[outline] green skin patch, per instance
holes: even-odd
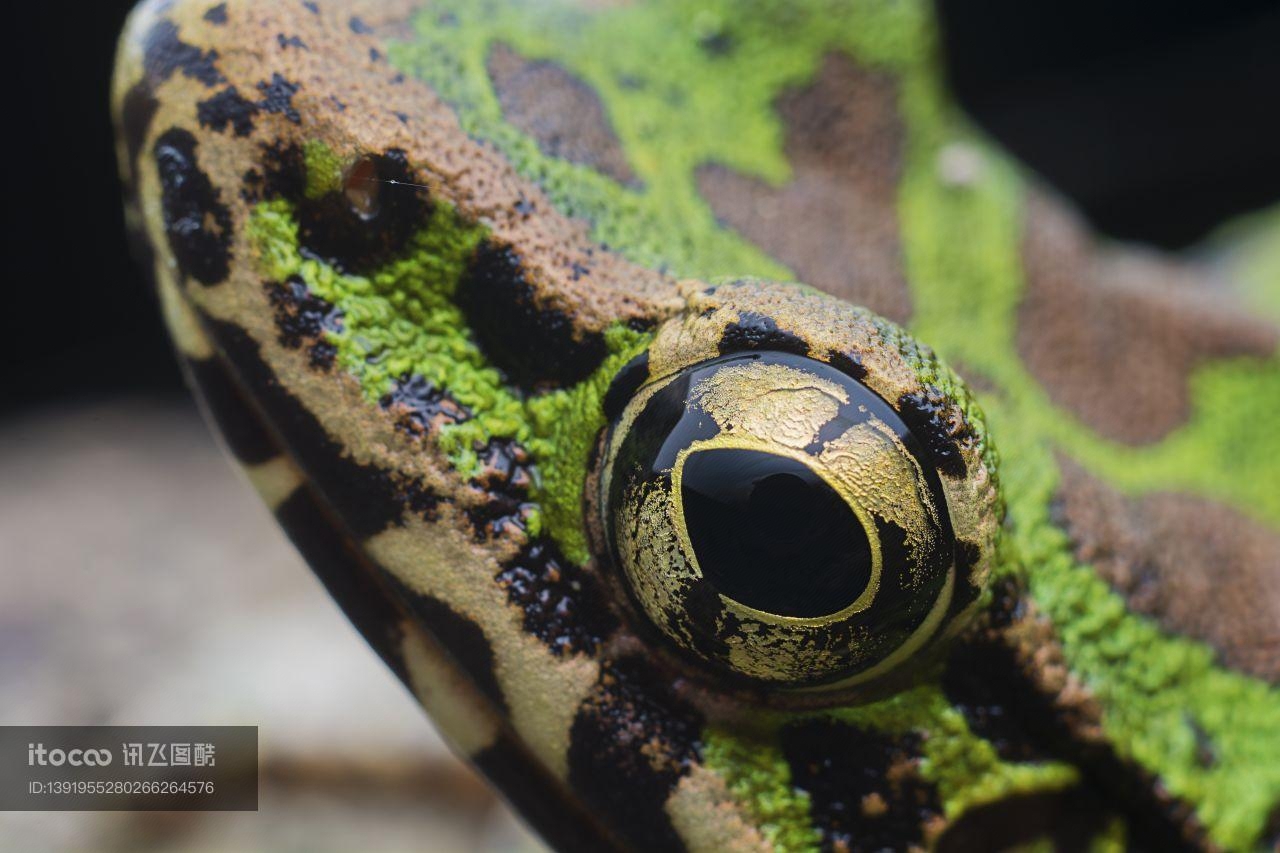
[[[695,168],[713,162],[780,186],[791,177],[773,104],[781,91],[810,82],[828,52],[844,51],[864,66],[895,76],[908,144],[898,199],[899,227],[915,312],[910,331],[985,383],[980,402],[1001,448],[1000,475],[1009,511],[1002,570],[1025,577],[1034,601],[1056,626],[1068,665],[1101,704],[1103,729],[1120,754],[1157,774],[1171,793],[1192,803],[1214,842],[1231,850],[1256,844],[1280,787],[1280,690],[1216,665],[1208,645],[1164,634],[1151,619],[1128,613],[1121,598],[1073,555],[1067,536],[1048,517],[1059,474],[1053,452],[1063,452],[1129,495],[1176,490],[1223,502],[1271,526],[1280,526],[1280,359],[1217,361],[1200,366],[1191,383],[1192,417],[1157,444],[1135,448],[1105,440],[1055,405],[1016,355],[1016,311],[1025,286],[1019,252],[1025,182],[1017,167],[986,144],[957,115],[940,87],[930,10],[924,2],[782,2],[658,0],[592,12],[552,3],[439,0],[417,20],[414,41],[388,45],[391,62],[423,80],[454,107],[466,132],[496,145],[523,176],[540,183],[560,212],[591,222],[593,237],[639,263],[701,278],[750,275],[786,279],[790,272],[717,220],[696,188]],[[440,202],[402,256],[369,276],[348,276],[300,255],[292,206],[278,199],[257,205],[248,228],[264,275],[279,281],[296,274],[345,315],[342,330],[328,333],[340,366],[358,379],[368,399],[375,402],[404,374],[422,375],[474,412],[472,420],[442,428],[440,445],[464,476],[480,470],[474,447],[492,438],[515,438],[531,450],[538,468],[542,527],[575,562],[589,558],[579,508],[590,443],[604,424],[599,402],[616,370],[647,345],[648,336],[617,325],[606,332],[609,355],[594,376],[574,387],[523,399],[510,392],[475,344],[452,294],[485,231]],[[922,687],[872,705],[829,712],[836,718],[890,734],[915,731],[924,735],[924,774],[937,783],[947,817],[1016,791],[1059,789],[1078,780],[1067,764],[1005,764],[935,687]],[[526,57],[555,61],[598,93],[638,181],[629,188],[583,166],[543,155],[535,141],[506,122],[486,70],[487,56],[498,42]],[[763,735],[704,731],[704,755],[781,850],[813,849],[817,842],[804,793],[795,790],[771,732],[796,716],[762,715]],[[308,198],[339,186],[343,166],[322,144],[305,148]],[[938,176],[939,152],[957,142],[976,152],[982,165],[972,182],[948,186]],[[1208,768],[1197,762],[1197,727],[1210,737],[1218,760]],[[726,38],[735,49],[709,53],[700,44]]]
[[[991,744],[971,732],[962,714],[949,704],[938,687],[926,686],[894,696],[876,704],[833,712],[830,716],[861,727],[895,735],[917,732],[925,734],[923,776],[937,784],[945,816],[955,818],[972,806],[988,803],[1018,792],[1059,790],[1080,781],[1076,768],[1056,762],[1012,764],[1002,761]]]
[[[766,837],[779,852],[817,850],[822,838],[810,820],[808,795],[792,786],[788,766],[778,746],[771,739],[756,739],[711,726],[702,734],[702,756],[707,767],[721,774],[730,790],[749,809]]]
[[[304,144],[303,152],[305,168],[305,181],[304,194],[307,199],[317,199],[328,193],[340,190],[346,165],[326,144],[318,140],[311,140]]]
[[[994,802],[1013,794],[1032,791],[1058,791],[1078,783],[1078,770],[1067,764],[1056,762],[1008,763],[999,758],[992,744],[972,732],[960,711],[951,706],[937,687],[924,686],[869,705],[826,712],[821,715],[862,728],[896,736],[915,732],[923,736],[922,777],[936,784],[945,817],[953,820],[972,807]],[[751,734],[712,727],[703,732],[703,758],[708,767],[722,774],[733,793],[739,797],[780,851],[818,850],[809,815],[809,796],[790,785],[790,770],[775,740],[777,731],[785,725],[805,719],[805,714],[758,714]]]
[[[476,448],[495,438],[512,438],[525,445],[537,460],[541,482],[533,494],[542,509],[530,532],[535,536],[543,524],[568,558],[582,564],[590,559],[580,513],[582,483],[586,480],[590,445],[604,424],[601,401],[616,371],[646,347],[650,336],[619,324],[607,329],[604,336],[608,355],[593,376],[575,386],[523,399],[513,394],[476,345],[453,295],[470,257],[486,233],[482,227],[464,223],[449,205],[437,201],[428,223],[412,237],[404,255],[368,276],[343,275],[321,261],[301,257],[297,225],[290,202],[279,199],[258,203],[246,228],[265,276],[278,281],[300,275],[311,291],[343,311],[342,330],[325,334],[337,350],[337,364],[358,379],[367,399],[375,403],[403,376],[421,375],[475,414],[471,419],[442,427],[438,441],[451,462],[466,478],[481,473]],[[318,142],[307,146],[307,187],[312,185],[311,165],[318,164],[325,176],[342,173],[326,146]]]

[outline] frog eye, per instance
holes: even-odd
[[[607,437],[600,479],[601,526],[611,561],[635,611],[677,650],[723,675],[749,683],[798,688],[853,685],[888,673],[935,641],[976,596],[973,567],[958,542],[948,498],[963,500],[964,488],[946,488],[928,436],[918,435],[895,407],[861,381],[823,361],[793,353],[767,350],[727,354],[700,361],[643,385],[625,405]]]

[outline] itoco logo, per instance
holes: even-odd
[[[73,749],[65,751],[57,748],[49,750],[42,743],[36,744],[28,743],[28,766],[106,766],[112,762],[112,753],[106,749]]]

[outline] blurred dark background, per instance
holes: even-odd
[[[938,0],[946,31],[949,72],[959,99],[988,131],[1080,205],[1099,228],[1113,236],[1174,248],[1191,244],[1222,220],[1280,199],[1280,3],[1242,0],[1199,4]],[[179,394],[181,383],[153,304],[124,241],[107,104],[113,45],[130,2],[99,0],[71,5],[22,3],[5,17],[10,39],[4,127],[9,143],[5,291],[2,414],[62,400],[127,393]]]

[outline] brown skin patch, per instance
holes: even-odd
[[[1092,565],[1126,600],[1131,609],[1155,618],[1165,629],[1203,641],[1216,649],[1224,664],[1274,684],[1280,683],[1280,536],[1231,509],[1200,498],[1177,494],[1156,494],[1129,499],[1066,459],[1060,461],[1062,476],[1055,507],[1056,519],[1073,537],[1077,559]]]
[[[718,217],[793,270],[800,280],[903,324],[911,317],[911,299],[904,275],[895,208],[904,136],[895,83],[886,75],[866,71],[842,55],[828,55],[812,84],[782,93],[775,106],[786,128],[785,152],[793,169],[792,181],[780,188],[713,163],[698,168],[698,187]]]
[[[1276,350],[1280,335],[1275,327],[1224,306],[1223,292],[1199,269],[1135,250],[1099,250],[1087,234],[1085,225],[1052,199],[1034,194],[1028,197],[1022,251],[1027,287],[1019,312],[1018,351],[1033,374],[1045,387],[1051,398],[1106,438],[1134,445],[1156,442],[1185,421],[1190,411],[1188,381],[1197,365],[1211,359],[1244,356],[1266,357]]]
[[[1069,732],[1072,739],[1081,743],[1104,744],[1106,739],[1101,726],[1102,709],[1088,687],[1068,668],[1061,643],[1051,623],[1038,613],[1032,601],[1022,599],[1016,603],[1016,615],[1011,615],[1009,623],[991,634],[991,638],[1011,649],[1018,667],[1028,676],[1037,693],[1051,704],[1053,714]]]
[[[202,141],[201,162],[228,201],[235,231],[239,234],[248,211],[240,192],[245,171],[270,172],[277,153],[319,139],[348,163],[392,149],[403,151],[412,182],[427,186],[426,191],[381,185],[379,194],[423,192],[428,198],[453,205],[466,221],[485,221],[496,243],[521,246],[522,268],[535,308],[571,317],[574,334],[598,333],[614,322],[651,322],[666,315],[678,304],[674,280],[602,249],[590,236],[590,224],[561,215],[535,183],[522,178],[500,154],[466,135],[453,112],[427,85],[392,70],[378,54],[383,36],[408,16],[410,3],[350,3],[341,14],[312,14],[300,5],[259,3],[229,6],[228,23],[217,26],[199,20],[195,7],[176,5],[168,13],[199,51],[216,52],[222,83],[257,97],[262,82],[269,90],[277,78],[292,86],[276,111],[261,111],[245,136],[212,133],[198,126],[195,104],[209,97],[209,87],[179,74],[170,76],[159,94],[166,108],[165,121],[185,125]],[[296,35],[310,48],[281,50],[275,36],[282,32]],[[362,20],[361,33],[350,28],[351,17]],[[245,247],[232,246],[238,257]]]
[[[535,139],[544,154],[590,167],[621,183],[635,185],[638,181],[627,161],[623,148],[596,93],[583,82],[555,63],[548,61],[526,59],[505,44],[496,44],[490,52],[487,67],[506,121]]]
[[[961,710],[973,730],[992,743],[1006,761],[1036,760],[1045,747],[1025,725],[1028,721],[1053,720],[1075,744],[1106,744],[1101,725],[1102,709],[1089,689],[1067,666],[1061,642],[1051,622],[1040,613],[1019,582],[1006,578],[993,584],[992,601],[981,622],[951,649],[941,684],[951,704]]]

